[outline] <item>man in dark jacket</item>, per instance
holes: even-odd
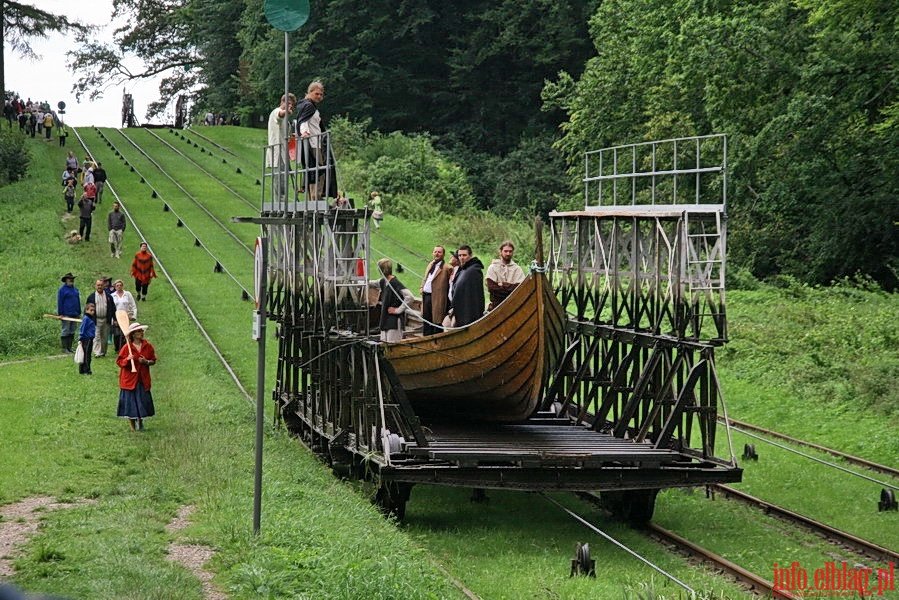
[[[93,172],[95,187],[96,185],[96,204],[100,204],[102,200],[102,196],[107,179],[107,175],[105,171],[102,167],[102,163],[98,162]]]
[[[73,353],[72,346],[75,334],[78,330],[77,320],[81,315],[81,309],[80,294],[78,288],[74,286],[75,275],[70,272],[61,277],[62,285],[57,292],[57,316],[68,318],[70,320],[61,320],[61,347],[64,352]]]
[[[469,324],[479,319],[484,313],[485,301],[483,277],[483,264],[478,258],[473,256],[471,246],[463,245],[458,249],[457,253],[460,264],[458,276],[455,281],[452,305],[456,327],[461,327]]]

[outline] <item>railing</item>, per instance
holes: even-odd
[[[722,134],[653,141],[612,147],[585,153],[585,208],[632,206],[653,207],[677,205],[726,204],[727,190],[727,138]]]

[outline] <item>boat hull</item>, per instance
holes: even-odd
[[[531,416],[538,406],[544,386],[562,351],[565,315],[544,274],[533,271],[503,303],[480,319],[466,327],[437,334],[384,345],[384,354],[396,372],[407,395],[421,416],[504,422],[521,421]]]

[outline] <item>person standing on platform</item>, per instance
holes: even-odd
[[[139,252],[135,254],[131,269],[131,275],[135,278],[136,296],[136,300],[142,300],[146,301],[148,289],[152,279],[157,277],[155,270],[154,260],[153,256],[149,251],[147,242],[141,242]]]
[[[57,295],[57,315],[61,317],[75,318],[79,318],[81,314],[80,292],[74,284],[76,276],[70,272],[62,276],[61,280],[63,285],[59,289]],[[75,321],[71,321],[61,320],[61,347],[64,352],[69,353],[73,353],[72,346],[78,325]]]
[[[459,248],[457,252],[460,263],[459,271],[455,280],[453,300],[452,304],[456,327],[462,327],[480,319],[484,312],[484,297],[483,264],[478,257],[473,256],[471,246],[464,245]]]
[[[119,352],[116,363],[120,369],[119,379],[120,389],[117,416],[129,419],[130,431],[144,430],[143,419],[156,415],[151,390],[151,377],[149,367],[156,364],[157,358],[154,347],[144,339],[145,325],[135,322],[130,325],[127,334],[127,340]]]
[[[323,83],[319,81],[313,81],[308,85],[306,97],[297,104],[297,116],[296,125],[301,144],[300,160],[305,174],[304,183],[308,200],[315,201],[325,198],[339,198],[334,160],[323,133],[327,129],[317,106],[324,100],[325,90]]]
[[[519,284],[524,281],[525,276],[523,271],[519,265],[513,261],[514,246],[511,241],[507,240],[501,243],[499,250],[499,258],[493,260],[487,270],[486,283],[490,301],[487,311],[491,311],[510,295]]]
[[[431,335],[442,332],[442,323],[447,311],[449,283],[449,279],[453,269],[444,261],[445,251],[444,246],[435,246],[432,253],[433,259],[427,266],[421,289],[422,301],[423,335]]]
[[[293,112],[296,102],[296,96],[289,92],[286,96],[282,96],[280,105],[271,111],[268,121],[268,146],[266,150],[266,159],[265,164],[272,172],[272,186],[274,198],[283,201],[287,200],[286,193],[289,188],[287,179],[288,175],[289,157],[286,153],[285,144],[287,132],[287,126],[285,120]]]

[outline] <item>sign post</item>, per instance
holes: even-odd
[[[261,237],[256,239],[255,256],[255,281],[256,309],[254,313],[253,336],[258,345],[257,370],[254,492],[253,513],[253,533],[258,536],[261,525],[262,465],[263,430],[264,424],[266,319],[267,255],[267,238]],[[307,21],[310,13],[309,0],[265,0],[264,8],[267,21],[275,28],[285,33],[284,62],[284,98],[289,92],[289,46],[288,33],[296,30]],[[282,156],[287,156],[287,140],[289,136],[285,135]],[[285,118],[285,134],[291,120]]]

